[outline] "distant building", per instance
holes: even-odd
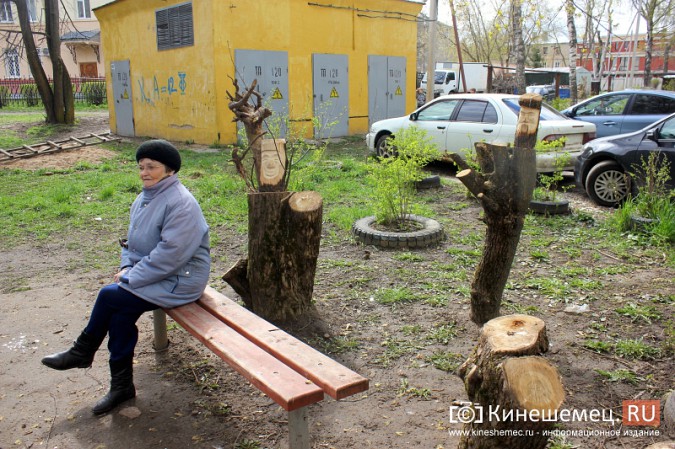
[[[634,87],[644,87],[645,54],[646,34],[641,34],[636,38],[629,35],[615,36],[610,40],[605,36],[605,42],[609,44],[602,59],[600,89],[608,91]],[[569,67],[569,43],[546,43],[537,45],[540,51],[544,68],[557,68]],[[656,35],[652,53],[651,74],[659,82],[664,75],[675,74],[675,58],[670,57],[666,63],[664,59],[666,47],[666,39],[662,36]],[[594,59],[590,47],[579,44],[577,51],[577,66],[582,67],[592,74],[594,73]],[[599,56],[596,49],[595,61],[599,61]]]
[[[64,0],[59,3],[61,20],[62,58],[71,77],[102,77],[105,72],[105,64],[100,48],[100,31],[98,22],[91,9],[100,6],[112,0]],[[0,78],[32,78],[25,54],[18,17],[14,3],[8,0],[0,0]],[[43,34],[45,30],[44,9],[44,0],[25,0],[28,6],[31,26],[35,34],[36,47],[46,73],[51,76],[52,68],[46,41]]]
[[[307,137],[341,136],[366,133],[371,123],[384,118],[402,115],[415,108],[416,19],[424,3],[410,0],[364,0],[317,2],[302,0],[142,0],[117,0],[94,10],[101,24],[101,41],[110,69],[106,71],[111,129],[119,135],[161,137],[173,140],[228,144],[236,142],[238,137],[227,93],[234,93],[232,80],[237,79],[241,88],[257,80],[257,88],[277,118],[288,118],[273,134],[283,137],[286,122],[296,129],[303,127]],[[312,118],[318,118],[321,125],[332,124],[328,129],[314,126]]]

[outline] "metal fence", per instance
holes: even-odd
[[[30,78],[10,78],[8,79],[0,79],[0,108],[11,106],[42,106],[42,102],[36,85],[34,79]],[[107,103],[105,78],[71,78],[75,102],[83,104],[96,105],[106,104]]]

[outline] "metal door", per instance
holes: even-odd
[[[333,54],[313,54],[313,99],[314,117],[318,119],[314,132],[315,138],[325,138],[349,135],[349,118],[348,109],[349,105],[348,88],[348,56]]]
[[[406,99],[406,57],[368,55],[369,119],[369,124],[383,119],[405,115]]]
[[[389,117],[387,114],[387,91],[387,56],[368,55],[368,105],[369,125],[375,122]]]
[[[402,57],[390,57],[387,58],[387,86],[388,92],[387,117],[398,117],[406,114],[406,85],[405,81],[406,77],[406,58]]]
[[[135,136],[133,109],[133,101],[130,72],[130,64],[129,60],[111,62],[111,75],[113,83],[113,96],[114,100],[116,128],[115,133],[121,136]]]
[[[271,134],[269,137],[280,138],[286,136],[289,106],[288,96],[288,52],[280,51],[235,50],[235,57],[236,77],[242,91],[256,79],[257,83],[256,89],[263,97],[263,104],[272,110],[273,114],[267,121]]]

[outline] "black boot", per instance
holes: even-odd
[[[110,411],[122,403],[135,397],[136,393],[133,381],[133,359],[129,358],[120,361],[110,362],[111,380],[111,386],[110,390],[102,399],[98,401],[92,409],[93,413],[99,415]]]
[[[90,335],[83,331],[74,343],[73,347],[66,351],[47,356],[42,359],[43,364],[53,369],[60,370],[66,370],[74,368],[89,368],[92,364],[95,354],[102,342],[104,338],[97,338]]]

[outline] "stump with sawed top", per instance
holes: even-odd
[[[482,329],[478,344],[469,358],[462,366],[459,373],[478,418],[483,417],[464,424],[465,435],[460,440],[459,449],[545,449],[549,437],[541,432],[553,428],[557,412],[564,401],[564,392],[558,370],[541,356],[549,347],[544,321],[527,315],[509,315],[490,320]],[[471,430],[480,430],[471,436]],[[477,406],[482,406],[482,412]]]

